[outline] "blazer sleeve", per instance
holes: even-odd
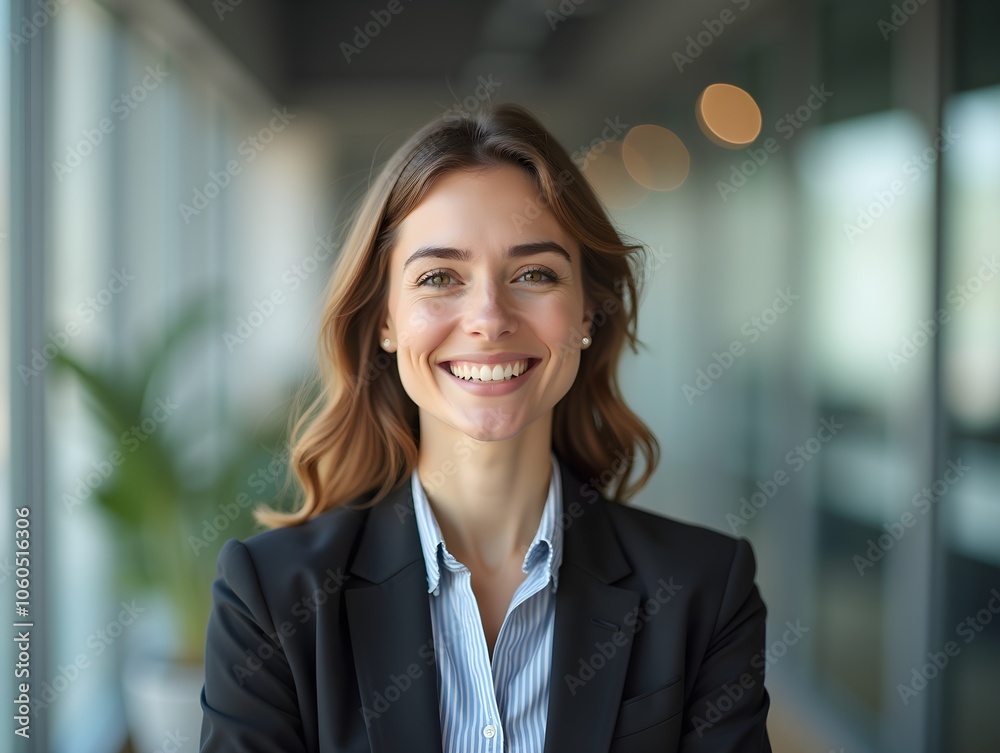
[[[747,539],[736,540],[735,552],[714,630],[688,699],[679,753],[772,753],[765,722],[770,703],[764,684],[764,664],[762,660],[766,634],[766,609],[755,583],[756,563],[752,548]]]
[[[222,546],[217,563],[217,577],[212,586],[212,605],[206,635],[204,685],[200,697],[203,714],[199,753],[233,752],[250,753],[304,753],[306,749],[293,676],[264,599],[249,551],[240,540],[230,539]]]

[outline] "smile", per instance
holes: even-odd
[[[466,381],[487,382],[494,382],[507,381],[517,378],[537,362],[537,359],[525,359],[506,363],[491,364],[479,364],[468,362],[447,362],[443,365],[447,367],[451,374]]]

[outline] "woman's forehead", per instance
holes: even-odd
[[[511,245],[546,240],[556,241],[562,245],[574,245],[574,241],[558,221],[539,192],[531,175],[524,170],[513,166],[500,166],[484,170],[455,170],[440,176],[422,199],[401,221],[397,235],[398,246],[405,248],[428,244],[443,245],[470,244],[507,247]]]

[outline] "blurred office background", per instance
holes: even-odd
[[[0,247],[3,257],[0,426],[4,605],[15,603],[14,509],[30,505],[33,722],[30,742],[14,736],[9,712],[0,728],[22,750],[82,753],[197,749],[197,739],[176,741],[168,689],[150,690],[159,654],[196,663],[216,552],[224,539],[254,532],[246,501],[277,496],[287,464],[278,441],[295,387],[312,368],[321,294],[344,224],[373,172],[412,131],[440,113],[507,101],[525,104],[553,131],[600,191],[620,229],[652,249],[639,326],[645,348],[621,366],[625,395],[662,442],[662,464],[634,504],[751,539],[769,619],[766,667],[774,750],[823,753],[993,753],[1000,738],[1000,500],[1000,12],[990,0],[744,0],[680,3],[592,0],[278,2],[271,0],[0,0],[0,145]],[[4,641],[6,692],[15,698],[16,647]],[[147,733],[128,732],[146,702]]]

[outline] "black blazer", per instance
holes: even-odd
[[[357,753],[441,753],[438,693],[426,575],[408,478],[370,510],[332,509],[299,526],[267,530],[242,541],[230,539],[221,548],[207,633],[200,751]],[[622,753],[756,753],[771,750],[765,726],[770,699],[764,685],[765,606],[754,582],[756,562],[748,541],[605,500],[562,461],[564,549],[557,594],[544,753],[603,751]]]

